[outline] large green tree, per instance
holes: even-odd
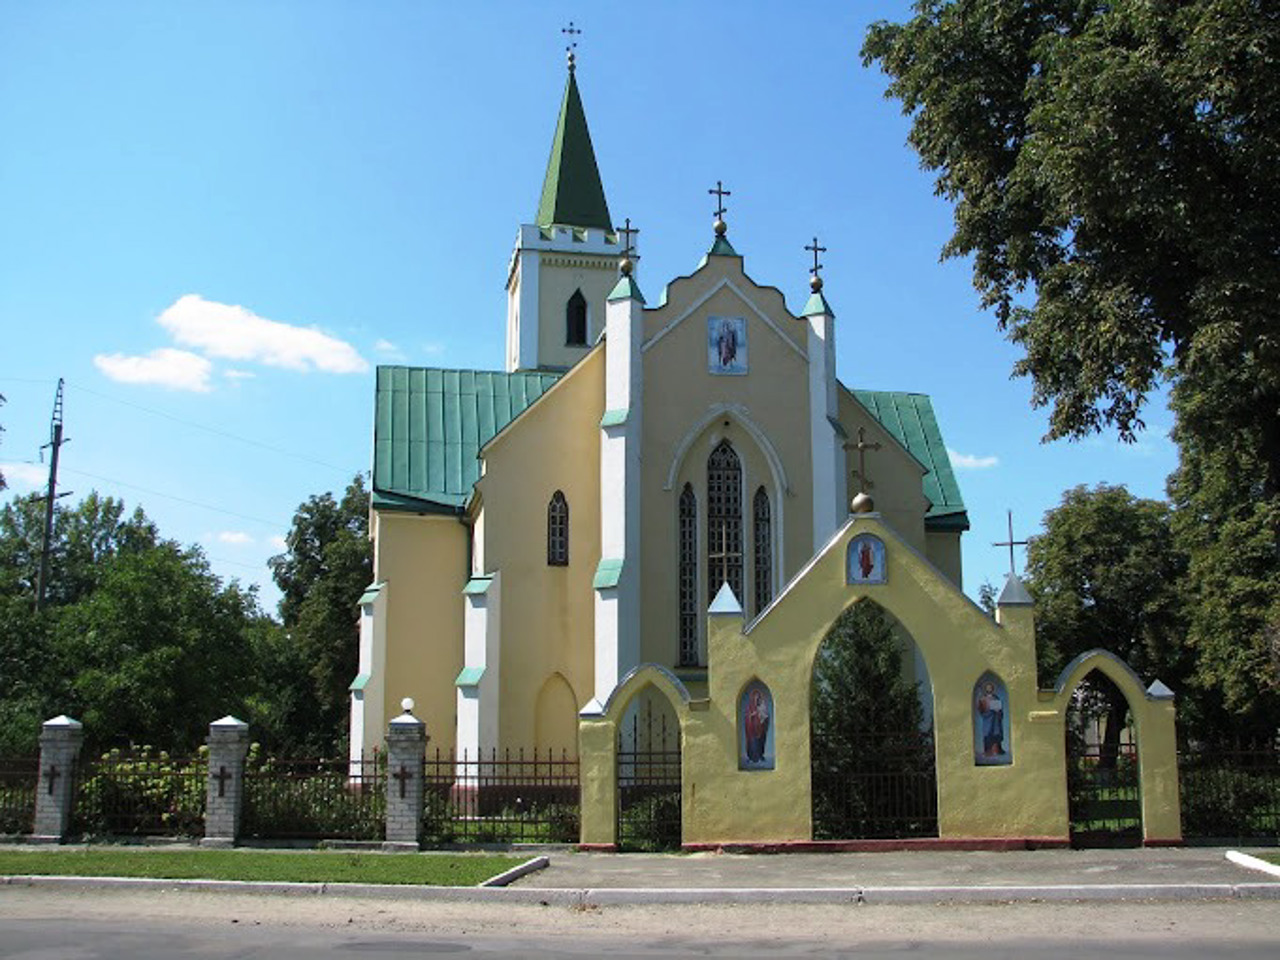
[[[354,477],[339,502],[331,493],[313,496],[299,506],[286,539],[287,551],[269,561],[273,576],[282,593],[279,612],[287,635],[282,639],[273,639],[262,646],[282,676],[296,665],[304,665],[307,689],[288,692],[288,703],[276,702],[274,720],[291,749],[334,750],[345,736],[349,686],[358,666],[358,599],[372,580],[372,547],[368,533],[368,494],[361,476]]]

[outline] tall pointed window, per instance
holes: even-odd
[[[573,346],[585,346],[587,342],[587,302],[579,288],[569,299],[566,306],[566,345]]]
[[[555,566],[567,566],[569,554],[569,510],[566,499],[561,491],[557,490],[548,504],[547,523],[547,564]]]
[[[709,456],[707,474],[707,524],[708,596],[713,598],[724,582],[729,584],[739,602],[743,600],[743,571],[742,472],[740,459],[727,440],[722,440]]]
[[[682,666],[698,664],[697,502],[692,486],[686,483],[679,499],[678,520],[679,662]]]
[[[758,615],[768,605],[772,598],[772,547],[771,510],[769,498],[765,489],[762,485],[756,492],[753,503],[754,565],[754,615]]]

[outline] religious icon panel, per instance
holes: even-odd
[[[772,697],[768,687],[760,680],[753,680],[745,687],[739,702],[738,717],[739,770],[773,770],[775,765]]]
[[[847,562],[847,583],[856,585],[883,584],[886,580],[885,546],[883,541],[871,534],[861,534],[851,540],[848,547]]]
[[[973,697],[974,746],[975,764],[980,765],[1007,765],[1012,763],[1012,755],[1007,717],[1008,697],[1005,685],[994,673],[986,672],[975,685]]]
[[[747,336],[745,317],[726,317],[708,316],[708,369],[711,374],[722,375],[745,375],[748,369]]]

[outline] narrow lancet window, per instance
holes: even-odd
[[[765,489],[762,485],[755,494],[753,504],[754,562],[754,615],[758,615],[768,605],[772,598],[772,549],[771,510],[769,498]]]
[[[678,516],[678,604],[679,664],[683,666],[698,664],[698,645],[697,520],[697,502],[692,486],[686,483],[679,499]]]
[[[739,602],[743,602],[743,559],[742,470],[739,458],[728,440],[721,440],[708,459],[707,493],[708,597],[714,597],[723,583],[728,583]]]
[[[549,502],[547,518],[547,564],[555,566],[567,566],[569,557],[569,510],[566,499],[561,491],[557,490]]]
[[[570,298],[566,307],[566,345],[573,346],[585,346],[587,342],[587,302],[579,288]]]

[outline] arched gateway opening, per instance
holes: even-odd
[[[617,821],[616,842],[619,850],[644,851],[679,849],[682,841],[681,782],[681,734],[679,722],[667,697],[652,684],[646,684],[630,702],[617,729]]]
[[[1100,670],[1094,669],[1084,677],[1070,696],[1065,725],[1070,833],[1072,845],[1078,847],[1141,846],[1143,832],[1137,726],[1126,695],[1113,680]]]
[[[931,686],[926,668],[909,633],[895,618],[873,601],[863,600],[846,609],[830,628],[815,658],[811,683],[811,775],[814,840],[932,837],[938,836],[937,793]]]

